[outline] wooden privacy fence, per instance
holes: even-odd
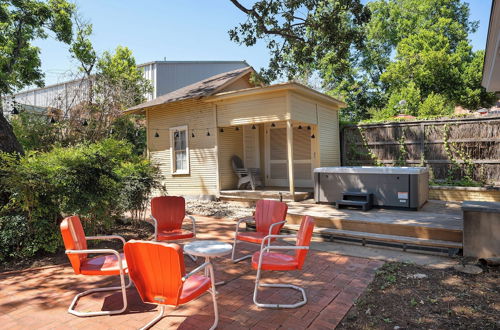
[[[342,166],[366,166],[370,165],[389,166],[428,166],[431,171],[431,178],[437,181],[442,180],[450,180],[471,179],[491,185],[500,185],[500,116],[492,117],[453,119],[387,123],[383,124],[345,125],[341,130]]]

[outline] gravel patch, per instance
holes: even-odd
[[[221,218],[225,218],[234,219],[241,218],[247,216],[251,216],[256,208],[252,207],[245,207],[223,202],[210,201],[196,200],[186,200],[186,210],[188,214],[192,214],[205,216],[209,216]]]

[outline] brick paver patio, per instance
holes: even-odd
[[[254,286],[255,273],[248,260],[235,264],[224,258],[215,259],[216,280],[226,280],[226,284],[218,286],[219,329],[305,329],[333,329],[342,319],[373,278],[376,269],[383,264],[379,261],[338,255],[330,253],[311,250],[307,258],[303,271],[289,272],[263,272],[263,279],[268,282],[285,281],[305,287],[309,302],[300,308],[275,310],[258,308],[253,303],[252,297]],[[57,329],[82,328],[95,330],[102,329],[136,329],[144,325],[157,314],[156,306],[142,303],[134,287],[128,290],[129,307],[125,313],[118,315],[81,318],[68,314],[66,310],[75,294],[95,286],[107,286],[118,283],[117,277],[76,276],[68,264],[59,266],[0,274],[0,329]],[[177,328],[182,329],[207,329],[213,323],[213,309],[210,295],[206,294],[198,299],[176,309],[168,306],[166,317],[156,324],[155,329]],[[197,216],[198,239],[218,239],[230,242],[234,231],[234,224],[232,220],[209,218]],[[83,311],[121,308],[121,299],[119,291],[92,294],[80,299],[77,309]],[[260,291],[260,300],[272,303],[297,301],[301,297],[295,290],[270,288]],[[240,242],[241,251],[251,252],[257,250],[257,246]],[[187,272],[195,267],[195,263],[186,256]],[[202,262],[199,258],[196,264]]]

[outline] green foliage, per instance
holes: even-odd
[[[421,104],[418,109],[418,117],[442,116],[451,115],[453,112],[453,108],[445,97],[439,94],[431,93]]]
[[[419,107],[431,94],[443,96],[449,105],[460,105],[471,109],[491,105],[495,95],[486,92],[480,85],[484,51],[473,52],[468,35],[477,31],[478,23],[469,19],[469,5],[461,0],[377,0],[368,2],[364,7],[357,1],[256,1],[251,8],[242,7],[238,1],[232,1],[237,7],[248,15],[248,20],[229,32],[232,40],[248,46],[254,45],[258,39],[264,39],[271,50],[272,58],[264,75],[271,80],[284,75],[291,78],[310,73],[318,74],[323,80],[323,88],[330,91],[332,95],[341,95],[349,106],[341,112],[342,120],[353,121],[367,120],[370,116],[378,120],[388,118],[402,112],[417,116]],[[407,100],[407,109],[394,108],[403,99]],[[409,100],[414,94],[408,95],[410,89],[419,95],[419,100]]]
[[[236,43],[252,46],[256,44],[258,39],[264,39],[270,52],[271,57],[268,69],[260,71],[262,75],[269,82],[282,75],[292,78],[302,73],[317,70],[328,80],[342,81],[349,69],[350,56],[351,48],[361,48],[363,37],[361,27],[369,20],[369,11],[362,5],[360,0],[333,0],[329,1],[311,0],[302,0],[280,1],[263,0],[255,1],[251,7],[246,7],[236,0],[230,0],[238,9],[247,15],[247,19],[229,32],[230,39]]]
[[[59,141],[59,136],[57,126],[50,123],[47,117],[41,114],[35,114],[21,110],[20,114],[12,118],[11,123],[14,133],[21,144],[24,150],[28,151],[32,150],[47,151],[53,147],[54,142]]]
[[[20,226],[18,233],[11,232],[17,228],[3,223],[0,236],[4,235],[3,230],[14,239],[19,236],[26,248],[22,247],[19,251],[14,249],[5,241],[0,247],[0,254],[7,257],[29,256],[40,251],[53,252],[60,243],[57,225],[63,215],[76,214],[80,215],[88,233],[107,230],[113,221],[129,211],[136,211],[139,215],[145,208],[151,192],[155,189],[162,189],[159,171],[146,160],[135,154],[131,145],[123,141],[106,139],[98,143],[84,144],[69,148],[56,147],[49,152],[29,152],[23,157],[19,158],[6,154],[0,154],[0,189],[9,193],[10,199],[0,210],[0,217],[15,218],[17,222],[23,221],[24,225]]]
[[[35,39],[47,39],[49,30],[53,32],[57,40],[66,43],[70,43],[72,36],[72,23],[71,19],[76,6],[64,0],[50,0],[46,1],[36,0],[5,0],[0,2],[0,94],[7,94],[31,84],[42,86],[44,76],[40,69],[40,49],[32,44]]]

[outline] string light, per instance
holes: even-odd
[[[210,133],[208,129],[207,130],[206,136],[210,136]]]
[[[311,136],[312,139],[315,139],[315,135],[313,133]]]
[[[275,123],[273,122],[271,125],[271,127],[276,127]]]
[[[252,128],[253,130],[257,128],[256,127],[255,125],[252,125]]]
[[[158,138],[160,136],[157,130],[154,136],[156,138]]]
[[[224,129],[222,128],[220,128],[220,132],[223,133],[224,131]]]
[[[195,137],[194,130],[193,128],[191,136],[193,139]]]
[[[307,130],[311,130],[311,126],[307,126]]]
[[[235,128],[236,131],[239,131],[239,127],[237,125]]]
[[[300,125],[299,124],[298,129],[302,129],[302,126]]]

